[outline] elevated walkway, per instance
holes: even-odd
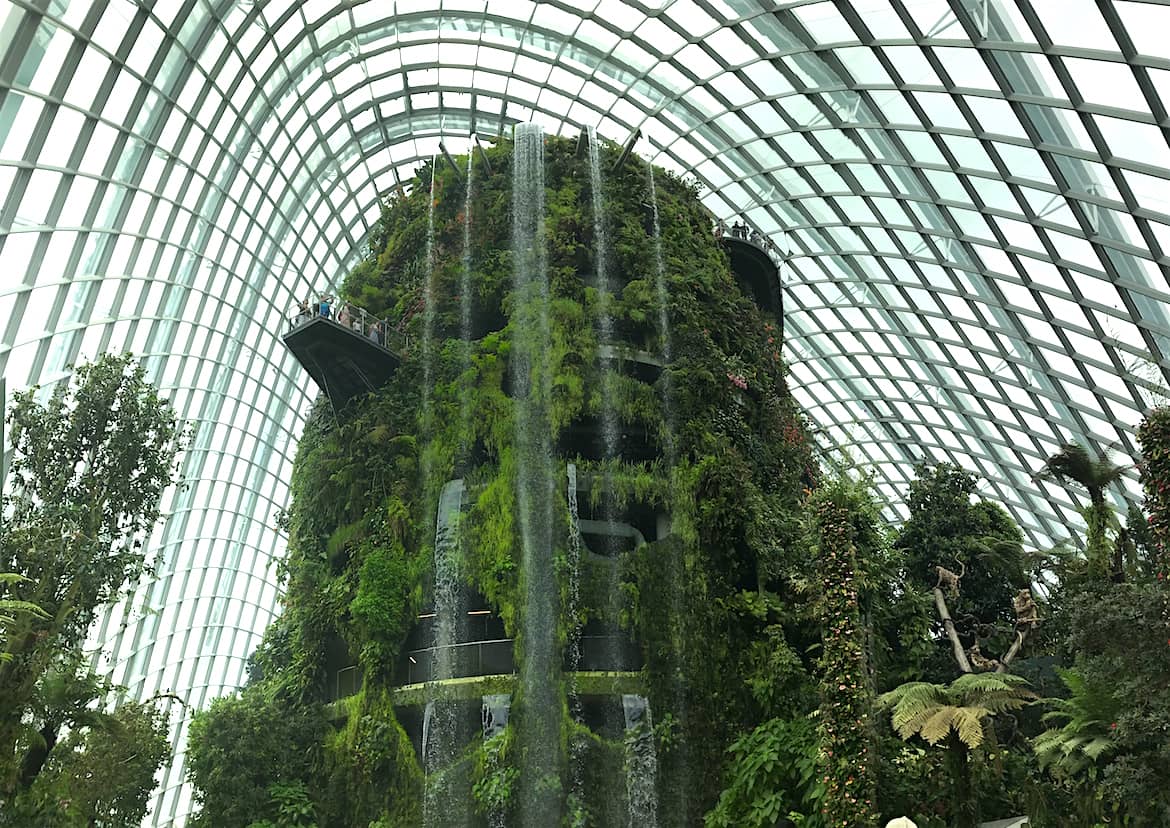
[[[763,242],[758,242],[746,237],[731,233],[722,235],[721,240],[729,254],[732,273],[746,292],[753,296],[760,310],[773,314],[782,324],[783,310],[780,289],[779,266]]]
[[[353,397],[376,390],[390,379],[403,361],[407,342],[390,324],[352,307],[338,319],[331,307],[329,316],[322,315],[319,304],[308,310],[303,310],[290,318],[290,326],[281,339],[329,399],[335,410],[341,410]]]

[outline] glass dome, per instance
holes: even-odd
[[[274,565],[284,548],[273,517],[285,504],[293,452],[316,389],[278,340],[285,315],[300,297],[334,287],[361,256],[384,195],[444,144],[455,153],[528,120],[565,135],[590,127],[622,144],[639,130],[636,152],[695,181],[716,218],[747,221],[780,247],[790,382],[831,462],[868,470],[895,517],[916,462],[950,460],[978,473],[1038,547],[1068,538],[1080,521],[1078,495],[1032,476],[1065,441],[1129,457],[1142,410],[1167,396],[1169,196],[1170,5],[1124,0],[888,0],[765,2],[741,0],[363,2],[359,0],[160,0],[0,0],[0,368],[10,390],[57,381],[76,362],[110,349],[136,351],[195,430],[182,473],[191,486],[172,495],[151,547],[164,557],[159,576],[106,616],[95,633],[105,671],[141,698],[175,690],[196,708],[242,682],[246,658],[280,605]],[[183,727],[177,729],[178,759],[160,786],[153,824],[182,824],[192,804],[182,781]],[[1132,471],[1116,505],[1139,496]]]

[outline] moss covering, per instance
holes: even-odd
[[[572,794],[574,780],[550,778],[567,824],[624,825],[623,739],[571,721],[569,687],[581,694],[639,692],[649,696],[658,748],[658,824],[695,825],[718,798],[728,745],[766,711],[744,676],[756,671],[759,654],[752,644],[775,619],[750,604],[750,597],[781,589],[806,552],[800,522],[802,491],[814,483],[814,465],[802,420],[785,387],[774,318],[765,318],[738,286],[693,187],[661,170],[654,171],[669,332],[661,330],[650,167],[635,157],[604,181],[610,296],[604,302],[596,279],[589,171],[569,140],[549,137],[544,147],[548,295],[514,294],[511,210],[511,145],[505,141],[487,151],[492,170],[475,163],[470,215],[462,182],[448,165],[421,167],[408,190],[386,202],[369,256],[347,277],[342,294],[376,314],[397,318],[409,344],[402,367],[384,388],[335,412],[320,402],[299,447],[286,522],[290,538],[287,608],[281,623],[294,643],[284,676],[305,700],[327,700],[332,679],[323,670],[330,641],[341,639],[366,681],[320,752],[325,782],[313,795],[346,805],[321,807],[322,825],[416,824],[423,771],[394,711],[424,701],[426,690],[394,691],[395,669],[414,615],[428,606],[433,587],[434,529],[439,490],[452,477],[465,479],[467,495],[460,523],[460,569],[468,589],[482,597],[517,642],[517,663],[525,658],[517,493],[521,466],[511,364],[536,302],[547,302],[548,334],[532,367],[547,441],[556,451],[551,555],[558,580],[556,645],[564,648],[584,622],[621,627],[640,645],[645,666],[637,683],[599,675],[554,682],[561,705],[561,756],[584,764],[584,791],[618,791],[617,796]],[[582,485],[581,508],[599,516],[668,515],[669,534],[606,558],[586,555],[578,596],[571,598],[565,463],[575,462]],[[509,726],[492,740],[468,744],[472,790],[482,820],[493,811],[514,815],[526,698],[518,691]],[[621,458],[605,458],[598,436],[606,389],[623,439]],[[604,306],[612,313],[615,343],[598,342],[598,314]],[[470,279],[464,274],[464,224],[470,220]],[[602,166],[611,168],[619,148],[602,146]],[[477,682],[474,693],[509,691]],[[435,229],[428,263],[427,227]]]

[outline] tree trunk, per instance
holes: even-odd
[[[32,785],[43,768],[48,756],[57,743],[60,726],[50,721],[42,727],[39,732],[44,744],[37,744],[29,748],[22,762],[19,783],[20,790],[27,791]]]
[[[955,828],[978,828],[978,809],[971,778],[969,751],[953,731],[948,737],[948,758],[952,779],[952,790],[954,821]]]

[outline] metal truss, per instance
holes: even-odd
[[[1038,548],[1079,536],[1081,497],[1031,476],[1066,440],[1118,455],[1135,455],[1134,431],[1144,409],[1167,396],[1170,134],[1170,5],[1164,0],[642,0],[460,0],[377,2],[373,0],[0,0],[0,371],[12,389],[55,382],[76,362],[107,350],[135,350],[196,431],[182,470],[191,487],[168,495],[165,523],[151,540],[160,575],[106,615],[94,633],[103,668],[141,697],[174,691],[196,708],[243,682],[245,660],[279,607],[273,564],[285,545],[271,518],[286,503],[292,457],[315,389],[279,343],[282,314],[301,297],[335,287],[360,257],[383,197],[444,144],[454,150],[530,119],[567,135],[589,126],[616,142],[641,129],[640,154],[697,182],[715,217],[743,218],[781,246],[791,383],[832,463],[869,471],[896,518],[916,461],[953,461],[983,476],[985,493],[1005,505]],[[192,807],[182,765],[188,713],[175,709],[177,761],[164,777],[151,822],[180,826]],[[1140,497],[1133,473],[1114,497],[1119,509]]]

